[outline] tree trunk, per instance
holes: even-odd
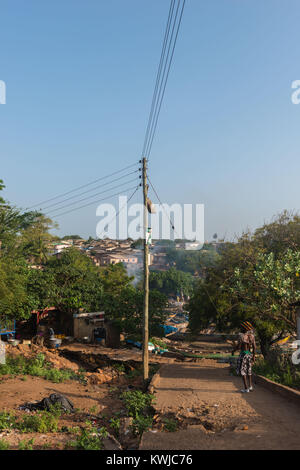
[[[259,341],[262,355],[263,355],[264,359],[266,359],[270,349],[272,342],[272,337],[261,332],[258,332]]]

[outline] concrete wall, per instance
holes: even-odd
[[[96,323],[92,322],[87,323],[87,318],[82,318],[78,317],[80,318],[74,318],[74,337],[77,338],[89,337],[93,340],[93,333],[94,329],[100,327],[104,327],[104,321],[102,320],[97,321]]]

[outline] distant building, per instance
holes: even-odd
[[[200,248],[204,245],[202,243],[196,242],[187,242],[189,243],[185,243],[185,250],[197,250],[202,249]]]
[[[95,264],[98,265],[103,266],[113,264],[123,263],[124,264],[138,264],[140,258],[131,252],[124,252],[126,253],[118,252],[112,252],[98,251],[93,253],[91,257]]]
[[[62,252],[64,250],[68,248],[72,245],[64,243],[66,244],[58,244],[54,246],[54,250],[53,254],[55,254],[55,255]]]

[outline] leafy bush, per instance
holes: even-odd
[[[164,426],[164,428],[169,432],[175,432],[177,430],[178,426],[178,422],[175,420],[170,418],[166,418],[163,420]]]
[[[125,406],[128,412],[129,416],[136,418],[141,414],[145,414],[147,410],[150,408],[155,397],[150,394],[141,392],[140,390],[130,391],[124,392],[121,396],[125,403]]]
[[[119,435],[120,423],[120,418],[111,418],[110,421],[110,427],[115,430],[117,436]]]
[[[135,418],[134,419],[131,427],[134,434],[139,435],[141,436],[143,433],[151,428],[153,423],[153,417],[151,416],[146,416],[140,415]]]
[[[291,354],[284,352],[278,348],[273,348],[269,353],[266,359],[261,359],[256,362],[254,366],[254,372],[267,378],[273,381],[296,389],[300,389],[300,370],[299,366],[295,365],[291,362]]]
[[[131,370],[126,374],[126,377],[129,379],[133,379],[141,376],[142,374],[143,376],[143,371],[140,369],[136,368]]]
[[[113,367],[117,372],[121,373],[125,372],[125,368],[124,364],[114,364]]]

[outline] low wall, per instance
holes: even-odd
[[[299,406],[300,406],[300,391],[291,388],[281,384],[279,384],[267,378],[260,375],[259,375],[254,374],[254,382],[273,392],[278,394]]]
[[[153,394],[155,390],[155,389],[159,383],[161,378],[161,373],[164,367],[164,365],[162,365],[159,369],[153,376],[148,387],[148,389],[149,393]]]

